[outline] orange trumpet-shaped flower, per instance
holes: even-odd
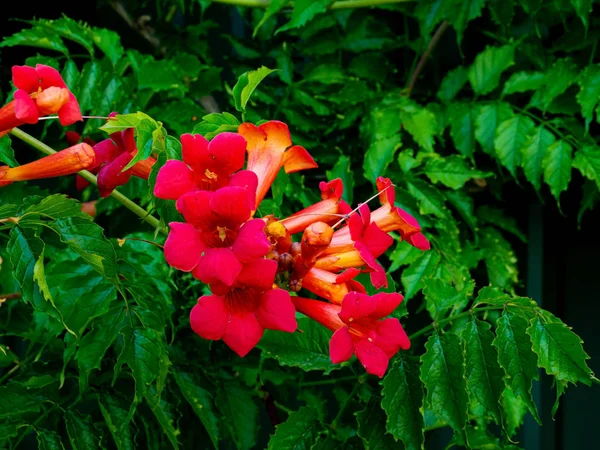
[[[41,116],[57,113],[62,125],[68,125],[82,119],[81,113],[77,100],[67,87],[58,71],[48,66],[38,64],[35,68],[26,66],[12,66],[12,80],[17,89],[12,97],[15,99],[0,109],[0,137],[8,132],[13,128],[23,124],[35,124]]]
[[[69,175],[85,169],[94,165],[95,161],[95,154],[93,149],[87,143],[81,143],[63,150],[30,163],[20,166],[14,168],[10,168],[6,166],[0,167],[0,187],[10,184],[13,182],[47,178]]]
[[[358,282],[352,279],[361,272],[354,268],[347,270],[341,274],[335,274],[328,271],[315,268],[313,268],[302,278],[302,286],[309,291],[334,303],[341,303],[344,297],[347,293],[352,291],[365,292],[364,287]]]
[[[239,126],[238,133],[246,139],[248,156],[247,169],[255,173],[258,178],[258,184],[256,196],[256,205],[260,204],[276,177],[281,167],[285,169],[286,173],[290,173],[318,167],[308,152],[302,146],[292,146],[291,137],[287,125],[278,121],[269,121],[257,127],[250,123],[244,123]]]

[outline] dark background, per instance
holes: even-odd
[[[582,195],[577,187],[583,185],[583,179],[575,172],[569,191],[561,197],[562,214],[553,201],[542,204],[529,187],[515,185],[505,196],[507,208],[528,236],[528,245],[512,240],[520,265],[521,279],[524,283],[521,294],[534,298],[540,305],[565,321],[584,340],[584,347],[591,358],[589,364],[594,373],[600,373],[600,305],[597,292],[600,288],[600,209],[586,213],[579,229],[576,219]],[[541,382],[534,384],[533,391],[544,425],[540,428],[528,414],[519,442],[526,450],[577,450],[598,448],[597,427],[600,423],[597,410],[600,403],[600,388],[597,384],[590,388],[582,386],[567,389],[554,420],[549,416],[556,397],[551,381],[541,372]],[[154,51],[151,45],[130,28],[105,1],[8,2],[4,0],[0,17],[0,36],[7,36],[22,29],[23,24],[14,19],[48,18],[53,20],[64,14],[76,20],[82,20],[96,26],[109,28],[120,34],[124,47],[132,47],[149,54]],[[10,79],[10,67],[15,64],[22,64],[25,57],[33,55],[37,50],[18,47],[0,49],[0,86],[6,90]],[[433,433],[427,441],[427,449],[443,448],[452,432]],[[228,15],[223,15],[217,20],[227,26],[228,20],[231,31],[239,34],[240,23]],[[156,11],[152,4],[149,15]],[[228,8],[219,4],[217,8]]]

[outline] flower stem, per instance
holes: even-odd
[[[159,220],[150,214],[136,203],[118,191],[114,190],[111,194],[111,196],[155,229],[157,229],[164,234],[167,234],[166,229],[160,226]],[[11,132],[12,135],[40,151],[46,155],[51,155],[57,152],[47,145],[25,132],[15,127]],[[83,178],[95,185],[97,185],[97,177],[88,171],[84,170],[77,173]]]
[[[357,8],[370,7],[382,5],[404,3],[413,1],[415,0],[340,0],[332,3],[329,8],[333,10],[338,9],[344,9]],[[266,8],[270,5],[270,0],[213,0],[213,3],[219,3],[239,6],[261,8]],[[290,2],[290,7],[291,5],[293,2]]]

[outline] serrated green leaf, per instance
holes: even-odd
[[[306,317],[298,318],[298,328],[303,330],[303,333],[285,333],[266,329],[264,336],[257,346],[263,350],[263,356],[275,359],[282,365],[298,367],[306,371],[321,370],[327,374],[341,366],[331,364],[329,353],[329,342],[331,338],[331,332],[324,327]]]
[[[502,165],[504,165],[515,178],[516,176],[516,169],[521,163],[523,150],[526,145],[528,136],[533,132],[535,125],[533,121],[528,117],[520,115],[516,115],[498,124],[497,128],[494,143],[495,152]]]
[[[467,181],[476,178],[485,178],[493,175],[492,173],[479,171],[469,167],[468,163],[461,157],[455,155],[444,158],[433,158],[428,161],[425,167],[424,171],[433,183],[441,183],[452,189],[458,189],[464,186]]]
[[[553,100],[566,91],[568,87],[572,85],[577,79],[578,71],[577,66],[570,58],[565,58],[556,61],[546,73],[546,83],[544,89],[538,89],[531,100],[530,105],[538,108],[544,111],[549,107]]]
[[[201,122],[194,126],[193,131],[194,134],[200,134],[210,140],[219,133],[229,131],[236,132],[240,123],[235,116],[234,116],[226,112],[221,114],[217,113],[213,113],[203,116]]]
[[[473,89],[477,95],[484,95],[494,90],[498,85],[502,74],[506,69],[514,64],[514,45],[511,44],[500,47],[488,47],[482,52],[477,55],[474,62],[469,69],[469,80]]]
[[[408,265],[415,261],[423,252],[405,241],[399,241],[389,257],[391,264],[387,272],[390,274],[394,272],[404,265]]]
[[[451,135],[453,139],[456,149],[464,156],[471,157],[475,148],[475,119],[476,111],[473,105],[464,103],[451,103],[448,109],[448,120],[450,124]]]
[[[521,92],[534,91],[540,88],[546,84],[546,75],[540,72],[527,72],[523,71],[513,73],[509,79],[504,84],[504,88],[502,91],[502,95],[506,95],[513,94],[517,92]]]
[[[328,6],[334,0],[295,0],[291,17],[289,22],[277,29],[276,34],[288,30],[301,27],[305,25],[318,14],[326,11]]]
[[[363,166],[365,178],[373,182],[378,176],[383,176],[389,164],[393,161],[395,152],[401,147],[401,143],[400,134],[397,135],[373,141],[369,146],[365,155]]]
[[[177,66],[171,61],[166,59],[162,60],[150,60],[143,63],[138,73],[138,85],[140,89],[149,89],[157,92],[165,90],[177,90],[182,88],[183,84],[183,78],[179,75]]]
[[[94,105],[93,111],[95,115],[102,116],[107,116],[112,112],[120,109],[121,100],[124,96],[124,84],[121,78],[112,75],[104,86],[98,100]],[[92,119],[87,120],[84,128],[83,135],[91,133],[101,126],[103,123],[102,119]]]
[[[52,431],[40,429],[36,429],[37,434],[36,437],[38,444],[38,450],[64,450],[64,446],[61,439],[60,435]]]
[[[34,27],[34,28],[23,30],[3,39],[0,43],[0,47],[11,47],[19,45],[37,47],[57,51],[68,55],[68,50],[61,38],[57,35],[41,27]]]
[[[582,198],[578,214],[578,227],[580,227],[583,216],[587,211],[592,210],[600,198],[600,193],[596,184],[588,180],[586,180],[582,188],[583,192]]]
[[[178,437],[182,432],[178,429],[178,420],[176,416],[175,406],[167,401],[158,394],[155,387],[151,386],[149,389],[149,394],[146,398],[151,409],[164,434],[166,434],[167,438],[175,450],[178,450],[179,446]]]
[[[469,401],[465,376],[465,363],[463,351],[464,342],[460,336],[450,333],[441,334],[437,333],[432,334],[425,345],[426,352],[421,358],[422,363],[421,370],[421,378],[426,388],[426,401],[435,414],[447,422],[461,439],[466,442],[465,428],[468,418],[467,413]]]
[[[38,412],[42,407],[42,403],[46,398],[36,390],[31,390],[27,389],[19,383],[13,382],[0,387],[0,419],[14,419],[21,414]]]
[[[406,131],[411,134],[416,143],[428,151],[433,151],[433,140],[436,130],[436,120],[435,116],[432,112],[405,98],[400,102],[400,116],[402,125]]]
[[[487,105],[483,105],[478,109],[478,113],[475,122],[475,138],[479,143],[485,152],[490,155],[495,155],[494,142],[498,125],[513,115],[511,106],[503,102],[496,102]]]
[[[381,404],[387,416],[386,429],[397,440],[401,440],[407,450],[416,450],[424,448],[423,417],[421,410],[424,398],[423,384],[419,378],[419,360],[402,353],[390,369],[380,384],[383,386],[382,393],[383,398]]]
[[[245,111],[247,103],[255,90],[265,77],[278,70],[279,69],[270,69],[262,65],[259,69],[246,72],[239,77],[237,82],[232,91],[235,103],[236,111]]]
[[[583,24],[587,31],[589,24],[589,15],[592,11],[593,0],[571,0],[570,2],[583,23]]]
[[[80,392],[83,392],[86,388],[89,375],[93,369],[99,369],[103,358],[106,352],[116,339],[121,325],[125,316],[125,309],[121,306],[117,306],[107,312],[93,322],[93,329],[84,335],[79,342],[79,348],[75,357],[78,363]]]
[[[465,290],[458,291],[456,287],[450,285],[438,278],[430,278],[424,281],[425,285],[423,291],[426,302],[426,307],[433,320],[438,320],[443,318],[447,312],[453,309],[463,309],[466,305],[468,301],[467,294]]]
[[[590,180],[595,182],[600,190],[600,147],[589,145],[585,145],[576,152],[572,165],[580,171],[582,175],[583,175]]]
[[[28,204],[26,208],[22,208],[18,213],[20,217],[26,216],[41,216],[44,218],[57,219],[75,216],[88,220],[91,218],[81,211],[81,204],[76,200],[68,197],[62,194],[54,194],[40,199],[40,201],[32,204]],[[25,225],[28,219],[25,217],[19,221],[19,225]]]
[[[417,179],[413,179],[407,183],[408,190],[412,196],[418,200],[421,214],[432,214],[440,218],[444,218],[447,217],[447,209],[445,206],[445,199],[437,189],[428,183]]]
[[[56,33],[61,37],[81,45],[89,52],[90,56],[94,57],[94,50],[93,43],[89,35],[89,29],[85,25],[81,24],[70,18],[64,16],[56,20],[47,20],[43,19],[36,21],[27,21],[33,26],[37,25],[37,26],[46,30],[50,33]]]
[[[490,283],[494,286],[506,289],[512,289],[512,286],[518,281],[517,260],[511,247],[509,242],[504,238],[498,230],[490,227],[484,227],[480,232],[480,246],[484,252],[484,259],[486,266]]]
[[[238,450],[248,450],[254,447],[255,443],[255,439],[258,431],[258,409],[254,401],[252,392],[238,382],[234,381],[225,381],[217,392],[216,403],[218,408],[224,417],[223,421],[227,427]]]
[[[474,211],[474,199],[463,190],[459,190],[457,191],[448,191],[444,192],[445,197],[447,198],[451,205],[459,214],[466,223],[474,230],[477,228],[477,220]]]
[[[506,211],[486,205],[482,205],[477,211],[477,216],[481,222],[484,222],[497,227],[512,234],[525,243],[527,242],[527,237],[521,230],[517,224],[515,218],[507,214]]]
[[[468,23],[472,20],[481,16],[482,9],[487,1],[485,0],[462,0],[459,2],[455,2],[447,7],[448,20],[456,30],[458,43],[461,44],[463,35]]]
[[[340,178],[344,185],[343,199],[347,201],[349,205],[352,204],[354,185],[354,173],[351,168],[351,161],[349,157],[344,155],[340,155],[332,169],[327,171],[326,172],[327,179],[331,180],[336,178]]]
[[[550,322],[545,319],[544,314],[534,316],[527,331],[533,343],[533,350],[538,356],[538,365],[547,371],[545,372],[566,384],[570,382],[574,384],[580,382],[591,387],[593,374],[586,362],[590,357],[586,354],[582,346],[583,342],[579,336],[572,332],[570,327],[561,322]]]
[[[184,397],[190,405],[195,413],[201,421],[209,436],[215,449],[219,449],[219,433],[218,420],[213,407],[213,395],[208,391],[201,387],[198,378],[194,378],[191,374],[183,372],[173,369],[172,374]]]
[[[89,33],[91,38],[96,46],[105,54],[112,63],[113,67],[124,53],[124,49],[121,43],[119,35],[115,32],[104,28],[92,28]]]
[[[548,147],[543,160],[544,176],[544,180],[550,187],[551,192],[556,199],[560,206],[560,192],[566,190],[571,179],[572,153],[572,148],[569,144],[562,140],[558,140]]]
[[[439,89],[436,96],[443,102],[447,104],[451,102],[468,80],[468,70],[463,66],[459,66],[447,73],[442,81]]]
[[[529,180],[538,192],[541,185],[541,178],[543,171],[543,161],[548,149],[555,141],[554,135],[543,126],[538,126],[533,133],[531,133],[527,139],[522,152],[522,164],[526,178]]]
[[[498,363],[497,350],[491,345],[494,338],[489,322],[480,321],[473,314],[462,332],[462,336],[465,342],[465,356],[467,385],[470,396],[476,398],[479,403],[495,420],[499,425],[502,421],[503,414],[499,404],[504,388],[502,380],[504,374]]]
[[[526,331],[529,324],[525,319],[506,308],[497,322],[496,337],[492,343],[498,350],[498,362],[505,372],[504,381],[507,387],[526,404],[529,410],[537,422],[541,424],[531,393],[532,380],[538,380],[537,363],[537,358],[532,349],[532,343]]]
[[[99,128],[109,134],[115,133],[130,128],[134,128],[139,125],[142,120],[146,118],[144,114],[137,112],[139,113],[125,114],[119,114],[116,116],[108,119],[106,123]]]
[[[79,103],[81,111],[85,113],[94,110],[96,102],[100,100],[98,90],[97,88],[100,83],[102,75],[102,70],[100,64],[96,61],[88,61],[83,67],[78,85],[78,95],[77,99]]]
[[[577,100],[581,107],[581,113],[586,122],[586,131],[593,118],[594,110],[600,101],[600,65],[589,65],[578,78],[578,83],[580,87],[580,91],[577,95]]]
[[[306,450],[311,449],[318,436],[320,425],[317,419],[317,412],[314,408],[308,407],[301,407],[298,411],[292,412],[289,416],[287,420],[276,427],[275,433],[271,438],[268,445],[268,450],[291,449]]]
[[[68,410],[65,414],[65,421],[67,433],[73,450],[91,450],[100,448],[100,439],[97,434],[98,430],[96,430],[92,423],[92,418],[87,415],[83,415],[73,410]]]
[[[358,426],[357,431],[358,436],[362,439],[365,450],[387,450],[398,449],[399,444],[395,442],[393,436],[386,432],[386,416],[382,410],[378,399],[373,396],[369,401],[365,409],[356,413]]]
[[[103,417],[118,450],[133,450],[135,447],[131,430],[129,423],[128,410],[119,399],[111,395],[105,393],[98,397],[98,404]]]
[[[437,271],[440,261],[440,257],[437,252],[429,250],[425,252],[407,268],[403,271],[401,279],[404,290],[405,299],[408,300],[414,296],[419,290],[423,288],[426,279],[433,276]]]
[[[258,24],[254,28],[252,37],[255,38],[258,31],[266,21],[275,15],[285,6],[289,4],[289,0],[272,0],[268,4],[262,17]]]
[[[9,136],[4,136],[0,138],[0,163],[6,164],[10,167],[15,167],[19,165],[15,158],[14,152],[11,146],[11,140]]]
[[[524,417],[528,410],[527,405],[520,399],[516,397],[510,389],[505,388],[501,399],[505,421],[505,430],[508,436],[513,438],[523,423]]]

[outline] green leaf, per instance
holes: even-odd
[[[494,103],[483,105],[479,108],[475,123],[475,138],[485,152],[490,155],[495,155],[494,141],[498,125],[513,115],[511,106],[503,102],[494,102]]]
[[[490,227],[486,227],[480,230],[480,246],[484,253],[484,259],[486,266],[490,283],[494,286],[506,289],[512,289],[512,286],[518,281],[517,260],[508,241],[506,241],[499,231]]]
[[[477,211],[477,216],[481,222],[488,223],[512,234],[525,243],[527,242],[527,237],[521,230],[517,224],[515,218],[507,214],[506,211],[486,205],[482,205]]]
[[[541,424],[531,393],[532,380],[538,380],[537,361],[536,355],[532,350],[532,343],[526,332],[528,325],[527,320],[506,308],[497,322],[496,337],[492,343],[498,350],[498,362],[505,372],[504,382],[511,391],[526,404],[529,410],[537,422]]]
[[[482,8],[484,7],[486,0],[461,0],[458,4],[454,3],[453,5],[448,7],[448,19],[455,29],[457,34],[457,38],[459,45],[461,44],[464,31],[471,20],[481,16]]]
[[[219,435],[218,420],[215,414],[213,403],[213,395],[208,391],[200,387],[199,378],[195,378],[190,374],[173,369],[172,374],[184,397],[190,405],[195,413],[201,421],[209,436],[215,449],[219,449]]]
[[[501,399],[501,403],[505,420],[505,425],[504,427],[508,437],[513,437],[517,432],[523,423],[524,417],[528,410],[527,405],[523,401],[516,397],[510,389],[505,388]]]
[[[240,123],[236,117],[226,112],[221,114],[217,113],[213,113],[203,116],[201,122],[194,126],[193,131],[194,134],[200,134],[210,140],[219,133],[228,131],[233,132],[237,132]]]
[[[331,338],[331,332],[319,324],[305,317],[300,317],[298,321],[298,327],[304,333],[286,333],[278,331],[266,330],[264,336],[257,346],[263,350],[263,356],[275,359],[281,364],[287,366],[298,367],[305,371],[321,370],[328,374],[333,370],[340,368],[340,365],[332,365],[329,354],[329,342]]]
[[[26,204],[27,207],[19,211],[19,216],[32,216],[38,221],[40,216],[53,219],[67,218],[73,216],[77,216],[89,221],[90,217],[81,212],[81,206],[80,202],[74,199],[70,198],[63,194],[54,194],[44,198],[40,198],[39,202],[31,204]],[[23,217],[19,222],[20,225],[25,225],[27,222],[27,217]]]
[[[364,174],[365,178],[373,182],[379,176],[383,176],[384,175],[389,164],[393,161],[395,152],[401,147],[400,133],[393,136],[373,141],[369,146],[366,152],[363,164]]]
[[[382,392],[383,399],[381,405],[386,413],[387,418],[386,429],[397,440],[402,440],[407,450],[415,450],[422,449],[424,444],[424,427],[422,410],[424,397],[423,386],[419,377],[419,360],[402,353],[394,363],[381,383],[383,387]]]
[[[469,80],[476,95],[484,95],[494,90],[498,85],[502,74],[506,69],[514,64],[514,45],[510,44],[500,47],[488,47],[482,52],[477,55],[474,62],[469,69]]]
[[[97,435],[97,431],[92,423],[92,418],[87,415],[84,416],[73,410],[68,410],[65,414],[65,420],[67,433],[73,450],[89,450],[102,448],[99,446],[100,439]]]
[[[541,185],[541,177],[543,170],[543,162],[549,146],[555,142],[555,136],[543,126],[538,126],[533,133],[529,135],[522,152],[522,163],[525,175],[528,180],[535,188],[538,192]]]
[[[484,178],[492,175],[492,173],[479,171],[469,167],[468,163],[462,158],[458,156],[451,156],[444,158],[433,158],[428,161],[425,167],[424,171],[433,183],[441,183],[452,189],[458,189],[464,186],[467,181],[476,178]]]
[[[158,394],[154,386],[149,388],[149,394],[146,398],[151,409],[157,421],[166,435],[173,448],[176,450],[179,448],[178,436],[182,433],[178,428],[178,421],[176,414],[175,406],[167,401]]]
[[[258,415],[259,411],[254,401],[252,392],[238,382],[234,381],[225,381],[217,393],[216,402],[218,408],[223,415],[223,422],[227,427],[238,450],[248,450],[254,447],[258,430]]]
[[[447,333],[441,335],[436,332],[430,336],[425,346],[426,352],[422,357],[421,376],[426,389],[426,401],[436,415],[448,423],[459,437],[466,441],[465,427],[468,419],[467,412],[469,403],[465,375],[465,363],[463,351],[463,339],[458,335]]]
[[[98,90],[97,88],[100,83],[102,75],[102,70],[100,64],[96,61],[88,61],[83,67],[79,80],[78,91],[79,94],[77,98],[82,112],[88,112],[94,110],[95,113],[95,105],[98,100],[100,100]]]
[[[543,160],[544,174],[544,180],[550,187],[551,192],[556,199],[560,206],[560,192],[566,190],[571,179],[572,153],[572,148],[569,144],[562,140],[558,140],[549,146]]]
[[[600,147],[591,145],[583,145],[576,153],[572,165],[580,171],[582,175],[583,175],[590,180],[595,182],[600,190]]]
[[[546,84],[544,88],[537,90],[532,99],[530,105],[537,107],[545,111],[550,105],[554,99],[566,91],[568,87],[572,85],[577,80],[578,72],[577,66],[570,58],[565,58],[556,61],[546,73]]]
[[[570,2],[574,8],[577,14],[582,21],[585,28],[587,29],[589,25],[589,15],[592,11],[592,6],[593,0],[571,0]]]
[[[247,103],[255,90],[265,77],[278,70],[279,69],[270,69],[262,65],[259,69],[246,72],[239,77],[237,82],[233,89],[233,94],[235,105],[237,111],[245,111]]]
[[[75,358],[78,363],[80,392],[82,392],[86,389],[89,375],[93,369],[100,369],[101,362],[106,352],[115,340],[125,316],[125,310],[122,306],[118,306],[111,309],[93,322],[93,329],[84,335],[79,342],[79,349],[76,354]],[[79,299],[75,299],[75,304],[83,302],[85,307],[86,296]]]
[[[450,125],[450,130],[456,149],[464,156],[471,157],[475,148],[475,117],[476,111],[474,105],[463,103],[451,103],[448,109],[448,118]]]
[[[98,396],[98,404],[105,421],[106,425],[112,436],[118,450],[133,450],[135,447],[129,423],[130,419],[128,415],[128,410],[116,396],[104,393]]]
[[[439,89],[436,96],[443,102],[447,104],[451,102],[468,80],[468,70],[463,66],[459,66],[447,73],[442,81]]]
[[[130,128],[134,128],[139,125],[141,121],[145,118],[145,114],[137,112],[139,113],[125,114],[120,114],[107,120],[105,124],[99,128],[109,134],[112,134]]]
[[[544,368],[547,374],[551,375],[565,384],[580,382],[591,387],[593,374],[586,362],[590,357],[586,354],[582,346],[583,342],[579,336],[572,332],[570,328],[561,321],[550,321],[542,314],[537,314],[531,321],[527,332],[531,338],[533,345],[533,351],[538,355],[538,366]]]
[[[535,125],[533,121],[528,117],[520,115],[516,115],[500,123],[496,131],[494,142],[494,146],[496,154],[500,161],[509,171],[516,178],[516,169],[521,163],[523,149],[525,148],[528,136],[533,132]]]
[[[38,444],[38,450],[64,450],[64,447],[60,435],[52,431],[45,430],[41,429],[36,429],[37,434],[36,437]]]
[[[67,55],[69,51],[59,36],[40,27],[34,27],[34,28],[23,30],[3,39],[0,45],[0,47],[11,47],[19,45],[37,47],[57,51]]]
[[[105,84],[97,102],[94,104],[93,111],[95,115],[104,116],[108,116],[113,111],[120,109],[120,103],[125,94],[124,91],[124,84],[121,78],[114,76],[109,78],[107,83]],[[105,123],[103,119],[91,119],[86,121],[86,124],[83,131],[83,135],[90,134]]]
[[[390,274],[396,271],[401,267],[405,265],[408,265],[415,261],[423,252],[405,241],[399,241],[389,257],[391,264],[388,270]]]
[[[14,152],[11,146],[11,140],[9,136],[5,136],[0,138],[0,163],[6,164],[10,167],[15,167],[19,165],[14,156]]]
[[[318,14],[326,11],[332,0],[297,0],[294,1],[292,14],[289,22],[277,29],[276,34],[288,30],[301,27],[305,25]]]
[[[131,369],[135,383],[135,401],[138,402],[145,396],[151,383],[159,376],[163,362],[162,356],[166,351],[166,343],[164,335],[151,328],[146,328],[138,327],[132,328],[129,326],[122,328],[121,333],[124,339],[124,345],[115,366],[114,381],[117,377],[120,369],[123,364],[127,364]]]
[[[436,117],[431,111],[405,98],[403,98],[400,104],[400,116],[403,127],[410,133],[417,144],[428,151],[433,151],[433,140],[436,130]]]
[[[365,409],[356,413],[358,427],[357,432],[358,436],[362,439],[365,450],[394,450],[399,448],[399,444],[396,443],[392,435],[386,432],[386,416],[380,406],[379,401],[376,397],[372,396]]]
[[[418,200],[421,214],[432,214],[440,218],[444,218],[447,217],[447,209],[445,206],[445,199],[437,189],[428,183],[417,179],[413,179],[407,183],[408,190],[412,196]]]
[[[104,236],[103,229],[98,225],[86,219],[78,217],[59,218],[48,225],[59,235],[62,242],[66,244],[77,253],[98,272],[111,280],[116,280],[117,272],[115,251],[113,246]]]
[[[502,95],[509,95],[515,93],[520,93],[532,90],[534,91],[539,89],[547,83],[546,75],[540,72],[533,72],[521,71],[513,74],[506,82],[503,89]]]
[[[401,279],[404,290],[405,299],[408,300],[414,296],[417,292],[423,288],[426,279],[434,276],[440,263],[440,257],[437,252],[429,250],[425,252],[406,269],[403,271]]]
[[[178,90],[183,88],[183,80],[179,73],[176,65],[170,60],[162,59],[164,60],[148,60],[143,63],[138,74],[138,85],[140,89],[149,89],[156,92],[167,90]]]
[[[431,316],[435,320],[442,319],[449,310],[463,309],[466,305],[468,301],[466,290],[459,290],[438,278],[430,278],[425,280],[423,292],[425,296],[426,303],[426,307]]]
[[[51,33],[55,33],[66,39],[77,43],[84,47],[89,52],[90,56],[94,57],[94,50],[93,43],[89,35],[89,29],[86,25],[81,24],[70,18],[64,16],[56,20],[46,20],[42,19],[38,21],[26,21],[32,25],[37,25]]]
[[[270,440],[268,446],[268,450],[291,449],[310,449],[318,437],[320,426],[318,421],[317,412],[314,408],[308,407],[301,407],[298,411],[292,412],[289,416],[287,420],[276,427],[275,433]]]
[[[283,7],[289,4],[289,0],[273,0],[269,2],[261,19],[254,29],[252,37],[255,38],[259,29],[261,28],[264,23],[272,17],[276,15]]]
[[[584,214],[588,211],[592,210],[600,198],[600,193],[596,184],[590,181],[586,180],[582,188],[583,192],[582,198],[578,215],[578,227],[581,227],[581,222]]]
[[[467,386],[470,398],[474,397],[487,413],[493,417],[496,423],[500,424],[503,416],[499,402],[504,390],[502,379],[504,374],[499,365],[497,351],[492,345],[494,337],[489,323],[479,320],[473,314],[462,332],[462,336],[465,341],[465,354]]]
[[[95,44],[108,58],[114,66],[124,53],[124,49],[121,43],[119,35],[115,32],[104,28],[92,28],[90,31],[90,36]]]
[[[42,407],[42,402],[46,399],[36,390],[31,390],[27,389],[19,383],[13,382],[0,387],[0,419],[14,419],[19,415],[27,413],[37,413]]]
[[[577,95],[577,100],[581,107],[581,113],[586,122],[586,131],[593,118],[594,110],[600,101],[600,65],[591,65],[586,67],[582,74],[578,77],[578,83],[580,87],[580,91]]]
[[[352,204],[354,185],[354,173],[351,168],[351,159],[345,155],[340,155],[332,169],[327,171],[326,172],[327,179],[330,180],[337,178],[341,179],[344,185],[343,199],[349,203],[347,204]]]
[[[466,223],[474,230],[477,228],[477,220],[474,213],[474,201],[471,195],[467,194],[463,189],[458,191],[448,191],[444,192],[445,197],[447,198],[451,205],[459,214]]]

